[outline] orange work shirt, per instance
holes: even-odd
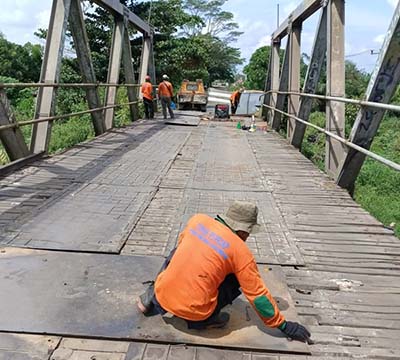
[[[167,81],[164,81],[159,84],[158,91],[159,96],[168,97],[173,97],[173,87],[171,83]]]
[[[167,311],[181,318],[193,321],[201,321],[209,317],[215,309],[217,304],[218,288],[228,274],[235,274],[244,294],[266,325],[270,327],[277,327],[285,321],[284,317],[280,312],[275,301],[260,276],[254,257],[243,240],[236,235],[232,230],[225,225],[204,214],[199,214],[192,217],[184,230],[180,235],[177,248],[167,268],[158,275],[155,284],[155,295],[160,305]]]
[[[153,100],[152,91],[153,93],[153,87],[151,83],[150,82],[146,82],[142,84],[141,88],[141,92],[144,98],[151,100]]]
[[[238,103],[240,99],[241,93],[238,91],[234,91],[236,92],[232,93],[231,98],[230,96],[231,103]]]

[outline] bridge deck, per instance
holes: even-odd
[[[400,241],[352,200],[346,192],[339,188],[311,163],[276,134],[259,132],[249,133],[235,129],[233,123],[201,122],[199,126],[176,126],[155,122],[143,122],[112,132],[53,157],[35,163],[0,180],[0,242],[3,247],[0,254],[0,264],[10,260],[9,254],[59,254],[64,252],[70,256],[105,256],[130,258],[130,256],[165,256],[175,244],[177,235],[187,219],[195,212],[220,213],[234,199],[246,199],[258,202],[263,231],[248,241],[260,266],[271,263],[282,272],[301,321],[310,328],[315,344],[309,346],[311,355],[283,355],[270,348],[268,353],[256,348],[253,352],[246,346],[233,350],[211,341],[208,347],[191,345],[164,345],[157,339],[134,341],[111,341],[85,337],[79,332],[48,332],[38,318],[44,314],[32,315],[32,322],[44,327],[32,332],[20,322],[11,324],[12,330],[0,319],[0,358],[25,359],[202,359],[299,359],[360,358],[399,359],[400,353],[400,292],[399,267]],[[15,268],[12,273],[0,275],[0,290],[6,292],[10,280],[22,282],[28,275]],[[22,300],[2,295],[1,306],[5,308]],[[80,298],[79,291],[67,296]],[[37,304],[30,304],[33,309],[43,309]],[[51,336],[21,333],[49,333]],[[27,299],[31,295],[27,284]]]

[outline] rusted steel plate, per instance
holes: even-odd
[[[197,126],[199,125],[201,120],[200,117],[201,113],[191,112],[187,112],[189,113],[181,113],[175,114],[175,118],[171,119],[170,118],[164,121],[165,124],[173,125],[188,126]]]
[[[296,341],[288,341],[279,330],[266,328],[244,298],[237,299],[232,306],[226,309],[231,313],[231,320],[226,328],[204,332],[187,329],[184,321],[169,315],[146,318],[136,309],[135,300],[145,287],[142,283],[153,279],[163,259],[157,257],[121,256],[94,254],[75,254],[11,248],[5,248],[0,251],[0,290],[2,297],[0,312],[0,331],[22,332],[57,335],[140,340],[185,344],[199,344],[222,347],[308,353],[307,345]],[[262,266],[260,270],[263,277],[288,319],[298,320],[288,289],[283,282],[279,269]]]

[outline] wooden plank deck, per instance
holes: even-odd
[[[136,219],[130,226],[122,243],[122,254],[163,255],[174,245],[176,237],[186,218],[195,211],[220,212],[230,198],[245,197],[260,198],[265,234],[248,242],[261,262],[280,264],[300,318],[311,330],[314,342],[309,356],[244,351],[207,347],[129,342],[47,337],[0,333],[0,358],[35,359],[40,354],[47,353],[47,358],[56,360],[89,359],[207,359],[291,360],[298,359],[400,359],[400,296],[400,240],[351,199],[349,195],[275,133],[250,133],[235,129],[235,124],[201,122],[198,127],[172,127],[156,122],[135,124],[131,127],[113,132],[60,154],[27,167],[0,180],[0,221],[2,242],[9,245],[25,224],[36,219],[59,198],[63,199],[71,182],[77,186],[94,181],[114,185],[114,173],[117,185],[125,187],[152,186],[154,193]],[[176,153],[166,160],[164,171],[156,163],[150,168],[159,170],[142,177],[135,170],[136,165],[140,170],[141,158],[133,156],[135,152],[163,152],[163,142],[169,131],[177,131],[176,136],[183,140]],[[132,169],[130,175],[139,177],[132,182],[131,176],[124,177],[124,167]]]

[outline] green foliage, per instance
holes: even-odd
[[[6,152],[2,146],[0,144],[0,165],[4,165],[8,163],[9,161],[9,159]]]
[[[243,71],[246,76],[245,87],[249,89],[260,90],[264,90],[265,87],[266,73],[270,59],[270,46],[265,46],[257,49],[252,55],[248,64],[244,67]]]
[[[346,61],[345,67],[346,79],[346,97],[354,99],[361,99],[364,97],[368,84],[370,77],[370,75],[361,70],[357,68],[356,64],[350,61]]]
[[[7,41],[4,36],[0,32],[0,74],[12,78],[17,79],[21,82],[36,82],[39,80],[41,65],[42,53],[42,49],[40,45],[32,45],[31,43],[27,43],[23,46]]]
[[[161,79],[162,74],[167,72],[175,86],[180,85],[181,81],[186,78],[193,80],[201,77],[206,84],[218,79],[233,80],[236,66],[242,63],[239,50],[229,46],[228,42],[235,39],[239,34],[236,30],[238,25],[232,21],[234,15],[221,10],[221,6],[227,1],[221,0],[212,1],[196,0],[191,1],[175,0],[152,1],[151,14],[151,23],[155,30],[155,36],[154,53],[157,79]],[[111,36],[112,20],[104,10],[96,7],[96,11],[89,9],[86,14],[87,18],[87,26],[95,69],[99,81],[106,81]],[[124,0],[121,2],[143,19],[148,19],[150,8],[150,1],[141,1]],[[142,42],[140,36],[136,37],[133,32],[130,37],[135,37],[131,42],[135,69],[139,68],[140,55]]]
[[[49,150],[50,153],[56,153],[66,149],[86,140],[94,137],[94,133],[90,115],[87,115],[79,117],[74,117],[67,120],[60,120],[53,123],[51,136]]]
[[[224,79],[233,80],[235,72],[235,66],[241,63],[239,50],[228,47],[220,40],[209,35],[198,35],[191,38],[176,38],[165,44],[168,48],[173,43],[167,58],[162,58],[158,64],[159,68],[170,75],[171,80],[177,87],[183,79],[188,79],[193,80],[201,78],[206,85],[218,79]]]
[[[302,148],[302,152],[306,157],[310,159],[322,170],[324,170],[325,150],[326,137],[324,133],[319,132],[318,130],[311,127],[307,127],[304,139]],[[320,127],[325,128],[325,113],[315,112],[310,115],[309,121],[314,124]]]
[[[394,224],[396,235],[400,238],[400,174],[384,165],[370,159],[367,159],[361,171],[356,183],[355,198],[359,203],[387,226]],[[398,117],[385,117],[374,140],[371,150],[376,153],[395,162],[400,163],[400,125]]]
[[[249,89],[258,90],[265,90],[265,85],[266,77],[270,60],[270,56],[271,50],[270,46],[264,46],[257,49],[252,55],[248,64],[244,67],[243,71],[246,76],[245,87]],[[300,70],[301,74],[301,86],[304,82],[305,76],[306,76],[307,68],[305,61],[308,58],[306,54],[303,54],[301,58],[301,66]],[[280,50],[280,62],[281,66],[283,63],[285,52],[284,50]]]

